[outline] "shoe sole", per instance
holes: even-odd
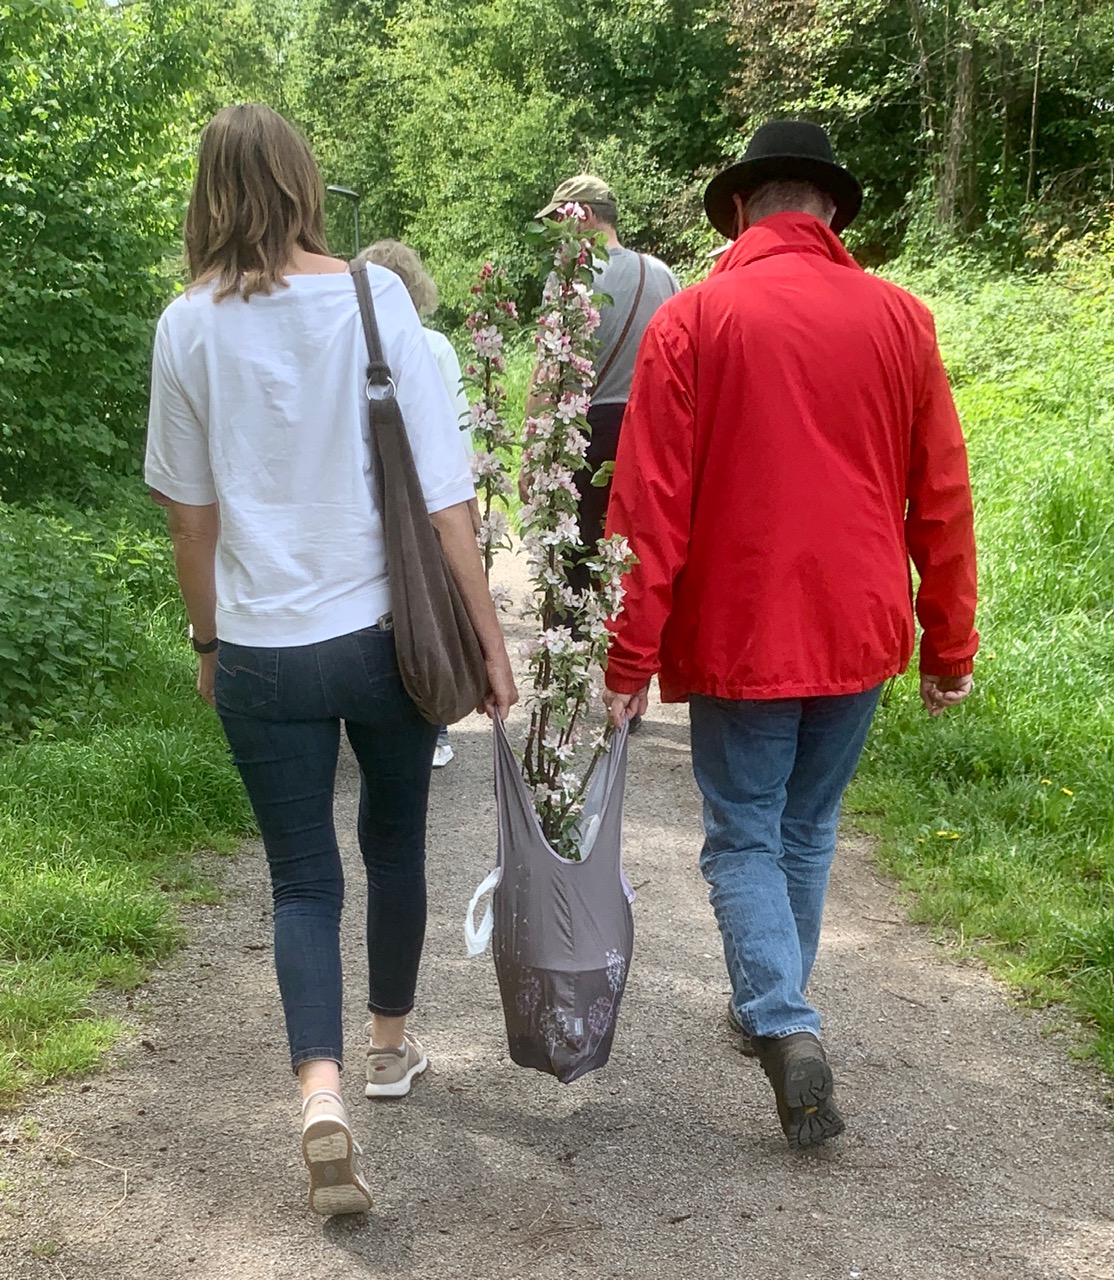
[[[842,1133],[845,1127],[844,1122],[832,1100],[834,1085],[831,1070],[824,1058],[818,1056],[797,1061],[789,1067],[784,1080],[784,1093],[787,1116],[783,1127],[790,1147],[809,1148],[818,1146]]]
[[[428,1057],[424,1054],[417,1064],[408,1070],[404,1077],[400,1080],[386,1085],[378,1085],[369,1081],[366,1085],[365,1094],[368,1098],[397,1098],[405,1096],[410,1092],[412,1083],[415,1077],[425,1071],[428,1067]]]
[[[302,1144],[303,1157],[310,1177],[309,1205],[312,1212],[325,1216],[366,1212],[373,1204],[370,1190],[355,1166],[353,1141],[350,1129],[337,1117],[324,1116],[310,1122],[303,1133]]]

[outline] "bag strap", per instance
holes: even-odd
[[[596,379],[595,385],[598,387],[603,381],[623,347],[634,321],[644,289],[646,272],[645,258],[639,252],[638,257],[640,270],[639,281],[634,300],[631,308],[619,337],[602,369]]]
[[[384,356],[365,263],[354,260],[348,265],[355,287],[369,358],[366,389],[369,401],[373,404],[378,397],[372,397],[370,389],[374,386],[385,387],[392,398],[397,391],[389,366]]]

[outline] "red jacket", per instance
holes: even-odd
[[[830,229],[811,215],[790,213],[766,218],[742,235],[705,281],[671,298],[656,312],[642,340],[621,437],[609,508],[608,532],[627,536],[638,559],[613,636],[606,682],[615,692],[634,693],[659,672],[663,701],[682,701],[691,693],[744,700],[844,694],[870,689],[907,666],[915,644],[910,557],[921,575],[915,610],[923,628],[921,670],[932,675],[968,674],[977,648],[975,547],[966,450],[928,309],[907,292],[860,269]]]

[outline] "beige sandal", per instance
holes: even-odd
[[[372,1205],[371,1192],[358,1167],[357,1159],[362,1153],[352,1136],[343,1101],[333,1090],[320,1089],[312,1092],[303,1101],[302,1149],[310,1180],[309,1206],[312,1211],[326,1216],[364,1212]],[[312,1102],[330,1099],[336,1106],[321,1109],[310,1119],[305,1118]]]

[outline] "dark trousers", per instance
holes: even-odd
[[[333,795],[342,721],[362,774],[357,834],[368,881],[367,944],[369,970],[369,1011],[388,1016],[403,1016],[412,1008],[426,925],[425,843],[427,802],[436,729],[421,717],[401,683],[391,631],[370,628],[316,644],[283,648],[246,647],[220,642],[215,695],[221,721],[260,827],[271,875],[274,906],[274,953],[293,1066],[318,1058],[343,1061],[340,931],[345,882],[333,823]]]
[[[591,405],[587,416],[591,434],[584,468],[575,473],[574,480],[579,494],[578,511],[581,554],[570,566],[567,576],[568,585],[575,590],[584,591],[590,586],[590,574],[584,562],[595,556],[598,542],[604,535],[611,485],[592,487],[591,478],[605,461],[615,461],[626,403]]]

